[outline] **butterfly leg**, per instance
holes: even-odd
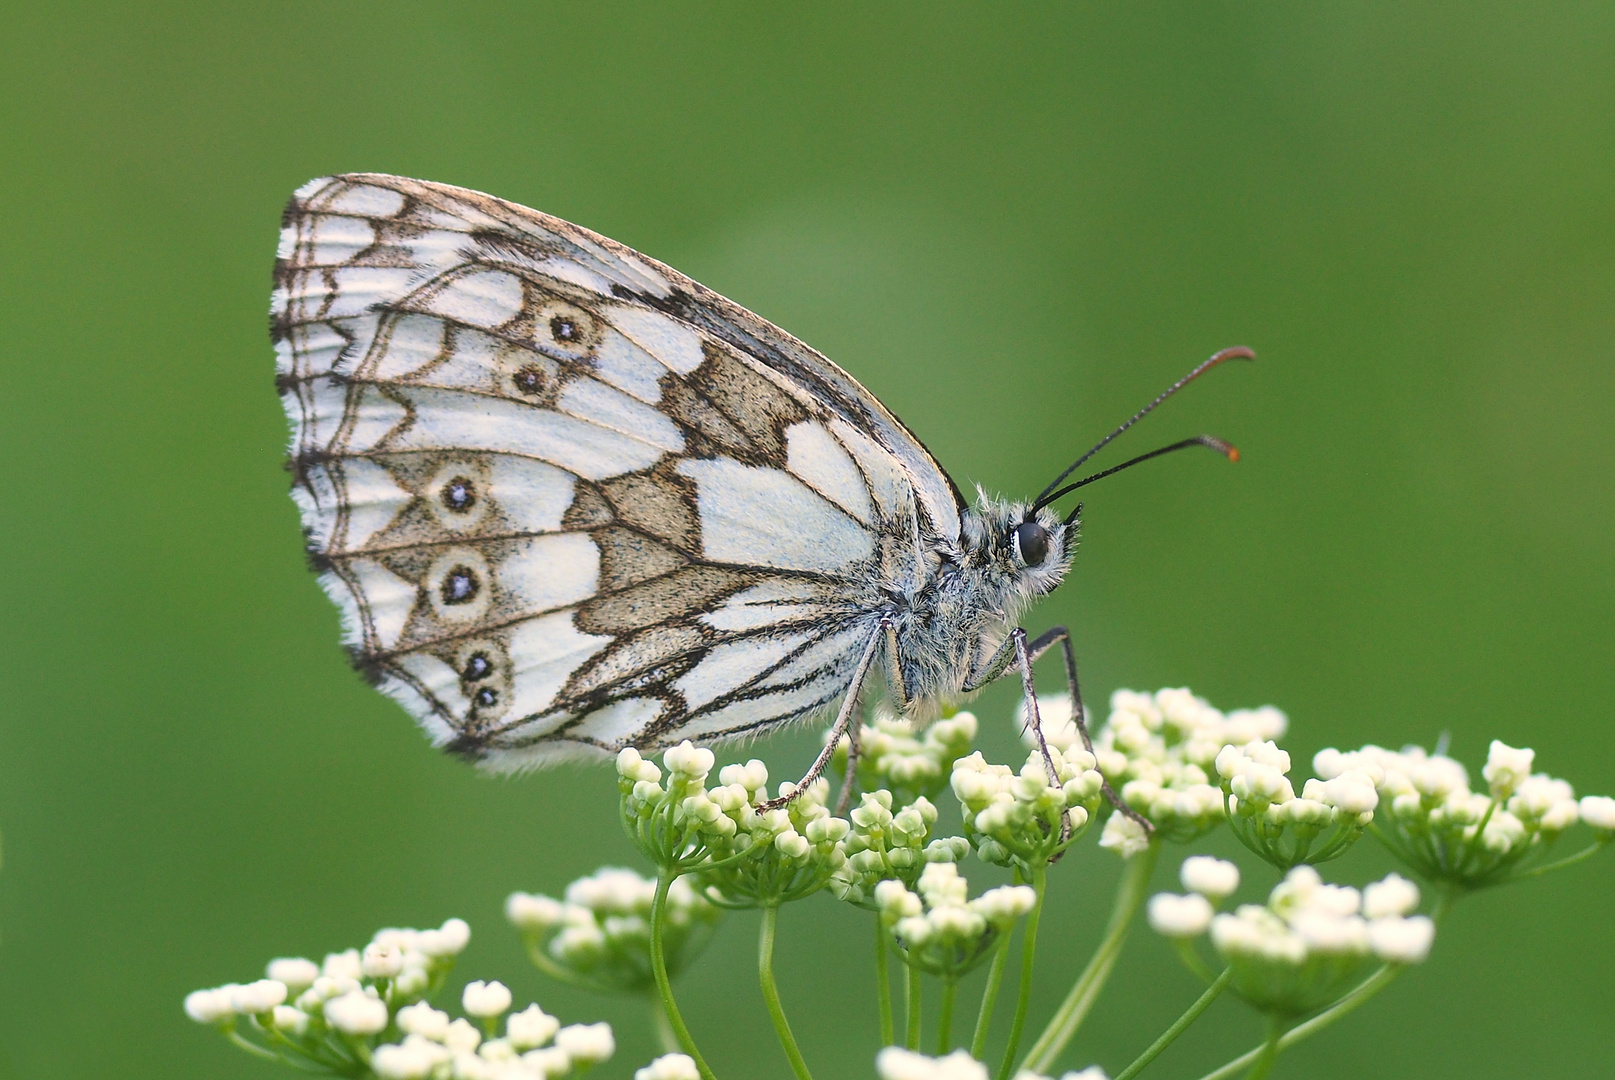
[[[826,745],[807,772],[797,784],[794,791],[759,804],[757,810],[762,811],[782,808],[791,802],[823,773],[841,740],[856,716],[863,686],[883,638],[883,631],[879,628],[870,637],[852,677]],[[849,762],[849,779],[851,775],[851,767]]]
[[[964,688],[968,691],[977,689],[1001,676],[1012,666],[1020,666],[1024,693],[1028,709],[1028,722],[1052,781],[1054,769],[1043,733],[1031,670],[1032,665],[1058,643],[1062,650],[1075,724],[1085,749],[1092,754],[1093,746],[1086,724],[1086,712],[1081,693],[1075,654],[1068,627],[1056,626],[1029,643],[1024,629],[1017,627],[989,661],[981,674],[968,681]],[[1142,826],[1148,834],[1154,830],[1153,824],[1122,801],[1108,781],[1102,781],[1103,793],[1114,808]]]

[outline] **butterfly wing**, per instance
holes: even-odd
[[[842,696],[878,618],[882,575],[918,573],[922,537],[957,538],[960,497],[920,443],[854,379],[786,333],[648,258],[569,223],[476,192],[384,175],[356,175],[314,180],[294,195],[283,224],[271,318],[282,397],[294,427],[291,465],[312,559],[344,617],[345,638],[359,667],[418,718],[434,740],[504,770],[616,749],[739,736],[818,712]]]

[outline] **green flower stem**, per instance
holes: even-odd
[[[609,993],[611,989],[592,980],[581,977],[576,973],[559,965],[545,953],[538,939],[528,939],[525,943],[529,960],[544,974],[562,983],[599,993]]]
[[[1319,1014],[1287,1031],[1279,1041],[1278,1050],[1282,1051],[1317,1033],[1357,1008],[1382,990],[1404,970],[1405,965],[1385,964],[1361,983]],[[1259,1057],[1265,1048],[1265,1044],[1200,1077],[1200,1080],[1227,1080]],[[1439,894],[1431,912],[1432,921],[1439,926],[1460,894],[1452,890]]]
[[[647,998],[652,1016],[653,1026],[661,1053],[675,1053],[681,1051],[681,1046],[669,1022],[665,1007],[660,997],[656,995],[652,995]]]
[[[1515,874],[1508,880],[1521,880],[1538,876],[1567,867],[1584,860],[1594,855],[1605,847],[1605,841],[1596,841],[1588,847],[1572,855],[1553,862],[1539,866]]]
[[[703,1080],[715,1080],[715,1076],[696,1046],[680,1014],[674,999],[666,967],[664,951],[664,936],[668,890],[679,873],[674,869],[664,868],[659,871],[656,891],[653,899],[651,925],[651,961],[653,974],[668,1021],[682,1051],[693,1059]]]
[[[877,982],[877,995],[881,1043],[882,1047],[894,1045],[895,1038],[892,999],[889,975],[889,948],[886,938],[886,930],[877,915],[875,921],[875,962]]]
[[[984,1060],[987,1041],[994,1009],[1006,966],[1012,934],[1006,932],[1002,934],[989,972],[980,1007],[971,1047],[972,1056],[978,1060]]]
[[[797,1080],[812,1080],[811,1074],[801,1054],[782,1007],[773,972],[773,955],[779,909],[777,903],[762,907],[762,921],[759,943],[759,976],[762,992],[779,1040]]]
[[[1018,1051],[1030,1002],[1037,933],[1045,893],[1047,877],[1047,863],[1039,860],[1031,867],[1030,882],[1037,898],[1027,918],[1023,935],[1023,953],[1021,964],[1019,993],[1009,1039],[999,1071],[998,1080],[1009,1080]]]
[[[912,1051],[919,1051],[921,1037],[921,972],[915,967],[908,964],[905,989],[906,1021],[907,1025],[905,1046]]]
[[[957,988],[957,978],[952,976],[944,976],[936,1045],[936,1056],[940,1057],[948,1054],[951,1038],[951,1028]]]
[[[1375,995],[1393,980],[1402,970],[1402,965],[1385,965],[1323,1012],[1283,1034],[1278,1043],[1278,1050],[1288,1049],[1340,1019]],[[1200,1078],[1200,1080],[1228,1080],[1247,1066],[1257,1061],[1267,1049],[1265,1045],[1255,1048]]]
[[[1263,1080],[1271,1070],[1281,1050],[1281,1038],[1283,1034],[1282,1023],[1276,1018],[1269,1021],[1270,1028],[1268,1037],[1258,1052],[1257,1059],[1246,1076],[1246,1080]]]
[[[224,1031],[225,1036],[231,1043],[257,1057],[279,1063],[284,1060],[281,1055],[262,1047],[240,1035],[233,1027]]]
[[[1113,1080],[1131,1080],[1148,1065],[1193,1023],[1206,1008],[1220,995],[1232,976],[1232,967],[1227,967],[1189,1008],[1153,1043]]]
[[[1146,899],[1150,879],[1160,852],[1160,840],[1153,840],[1148,847],[1125,864],[1105,934],[1089,962],[1043,1032],[1030,1049],[1023,1068],[1036,1073],[1048,1073],[1095,1003],[1116,963],[1133,919]]]

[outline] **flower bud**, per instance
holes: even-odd
[[[267,976],[286,985],[289,993],[294,995],[311,986],[321,973],[318,965],[305,958],[280,958],[270,961],[266,969]]]
[[[1426,959],[1432,946],[1435,929],[1434,923],[1428,917],[1416,916],[1405,918],[1392,916],[1373,920],[1368,925],[1368,936],[1375,954],[1387,963],[1419,963]]]
[[[1534,750],[1527,748],[1520,749],[1510,747],[1495,738],[1490,745],[1487,764],[1482,771],[1483,778],[1488,782],[1493,799],[1505,800],[1530,776],[1534,758]]]
[[[1205,896],[1195,893],[1184,896],[1167,893],[1159,893],[1151,897],[1148,903],[1147,914],[1151,927],[1163,936],[1175,938],[1195,937],[1205,932],[1210,925],[1215,914],[1211,904]]]
[[[1237,890],[1240,879],[1239,869],[1234,863],[1208,856],[1200,855],[1186,859],[1180,869],[1180,880],[1185,890],[1219,902]]]
[[[609,1024],[601,1022],[592,1024],[574,1024],[560,1029],[555,1036],[556,1046],[567,1053],[572,1062],[587,1066],[607,1060],[615,1051],[614,1035]]]
[[[346,1034],[361,1036],[375,1035],[385,1029],[389,1019],[387,1006],[379,998],[373,997],[359,990],[353,990],[341,996],[324,1002],[324,1015],[329,1025]]]
[[[485,1018],[498,1016],[510,1008],[512,1001],[511,992],[501,983],[497,981],[484,982],[479,980],[467,984],[462,995],[462,1005],[467,1015],[479,1018]]]

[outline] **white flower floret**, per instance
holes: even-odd
[[[648,1065],[637,1070],[634,1075],[634,1080],[700,1080],[700,1073],[693,1059],[683,1053],[672,1053],[657,1058]]]
[[[357,949],[348,949],[343,952],[328,954],[325,958],[321,968],[321,976],[330,979],[348,979],[357,981],[363,975],[361,958]]]
[[[1167,893],[1159,893],[1150,898],[1147,910],[1148,919],[1152,928],[1164,936],[1175,938],[1195,937],[1205,932],[1211,924],[1215,912],[1209,900],[1198,892],[1183,896]]]
[[[311,986],[321,973],[320,967],[311,960],[300,957],[293,958],[278,958],[269,962],[266,969],[267,976],[286,985],[289,993],[294,995]]]
[[[612,1029],[608,1023],[600,1022],[591,1024],[574,1024],[560,1029],[555,1036],[556,1046],[566,1052],[574,1062],[586,1065],[593,1065],[608,1059],[615,1053],[615,1044]]]
[[[1579,803],[1579,814],[1582,821],[1599,832],[1615,833],[1615,798],[1607,796],[1584,796]]]
[[[695,747],[688,739],[664,752],[663,761],[670,773],[688,783],[697,783],[705,779],[715,762],[715,756],[711,750]]]
[[[1180,867],[1180,880],[1185,890],[1219,902],[1237,890],[1240,880],[1240,872],[1236,864],[1210,856],[1198,855],[1187,858]]]
[[[974,1060],[965,1050],[959,1050],[941,1058],[932,1058],[897,1046],[888,1046],[876,1055],[876,1071],[881,1080],[987,1080],[989,1073],[985,1066]]]
[[[272,1010],[270,1022],[273,1027],[294,1036],[301,1036],[307,1029],[310,1018],[306,1012],[291,1006],[279,1005]]]
[[[389,1016],[386,1004],[379,999],[360,990],[354,990],[324,1003],[324,1014],[327,1021],[332,1027],[346,1034],[364,1036],[377,1034],[387,1027]]]
[[[396,944],[372,941],[363,951],[361,963],[363,974],[370,978],[391,978],[399,974],[404,968],[404,953]]]
[[[461,918],[449,918],[436,930],[421,931],[418,937],[418,947],[420,952],[429,958],[440,958],[456,956],[462,952],[469,943],[470,931],[468,924]]]
[[[1527,748],[1513,748],[1498,740],[1493,740],[1490,745],[1487,763],[1481,773],[1488,784],[1492,798],[1502,800],[1507,799],[1531,773],[1534,757],[1534,750]]]
[[[1106,823],[1099,841],[1099,846],[1114,851],[1123,859],[1129,859],[1149,848],[1149,836],[1144,827],[1127,815],[1118,812],[1112,814]]]
[[[265,978],[245,985],[235,987],[231,995],[231,1004],[234,1011],[244,1015],[261,1015],[269,1012],[286,1001],[288,995],[287,986],[277,980]]]
[[[1371,921],[1368,925],[1368,936],[1374,953],[1381,959],[1390,963],[1419,963],[1426,959],[1432,946],[1435,930],[1434,922],[1425,916],[1402,917],[1390,916]]]
[[[448,1013],[435,1009],[429,1002],[422,1001],[399,1009],[396,1014],[395,1021],[400,1031],[407,1035],[414,1034],[440,1042],[446,1037],[451,1020]]]
[[[632,747],[626,747],[619,753],[616,764],[618,774],[625,779],[634,782],[642,782],[657,783],[661,778],[661,771],[655,764],[642,758],[638,750]]]
[[[372,1056],[372,1070],[384,1080],[426,1080],[438,1066],[450,1060],[450,1052],[437,1044],[418,1036],[412,1035],[406,1038],[402,1044],[391,1044],[377,1047]]]
[[[562,903],[548,896],[532,895],[520,891],[512,893],[507,899],[505,909],[507,920],[522,931],[541,932],[561,923],[564,917],[564,909]]]
[[[570,1072],[573,1064],[571,1057],[565,1050],[557,1046],[553,1046],[525,1052],[520,1058],[521,1064],[525,1069],[525,1075],[549,1078],[563,1076]]]
[[[188,994],[184,1000],[184,1008],[187,1015],[196,1022],[206,1024],[215,1024],[233,1015],[232,994],[233,988],[228,986],[194,991]]]
[[[457,1054],[467,1054],[477,1049],[482,1040],[482,1032],[464,1018],[457,1018],[449,1026],[442,1040],[446,1048]]]
[[[498,981],[485,981],[478,980],[467,984],[462,995],[462,1005],[467,1015],[479,1018],[497,1017],[508,1010],[512,1003],[512,995],[508,988]]]
[[[538,1048],[548,1043],[561,1028],[560,1020],[546,1013],[536,1002],[520,1012],[512,1013],[506,1020],[506,1038],[513,1047],[522,1051]]]
[[[1420,894],[1416,884],[1393,872],[1382,880],[1368,885],[1363,891],[1362,902],[1362,914],[1370,920],[1379,919],[1388,916],[1407,916],[1417,910],[1420,902]]]

